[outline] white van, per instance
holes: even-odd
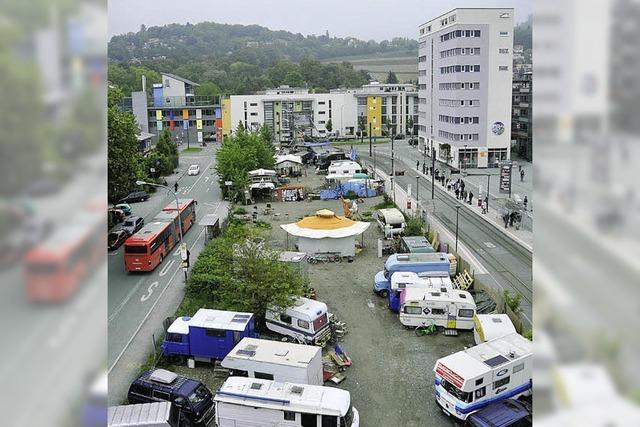
[[[115,406],[108,408],[108,427],[177,427],[179,416],[177,409],[169,402],[159,402],[140,404]]]
[[[433,324],[449,329],[462,329],[471,330],[474,326],[473,318],[476,310],[476,305],[473,298],[469,292],[459,290],[443,291],[430,288],[407,288],[400,294],[400,307],[399,316],[401,324],[410,327]]]
[[[268,329],[279,334],[290,337],[302,344],[312,344],[323,346],[331,339],[331,332],[328,317],[328,309],[326,304],[322,302],[302,297],[298,297],[295,301],[293,306],[287,308],[284,312],[279,309],[275,309],[267,310],[265,314],[266,325]]]
[[[474,340],[476,345],[488,341],[502,337],[517,332],[512,322],[507,314],[476,314],[474,317]]]
[[[494,402],[506,399],[515,399],[523,395],[530,395],[532,388],[532,355],[533,343],[518,334],[511,334],[438,359],[434,367],[435,377],[435,394],[436,400],[446,414],[464,420],[472,413]]]
[[[251,378],[274,380],[280,382],[286,382],[319,385],[323,385],[323,371],[321,347],[252,338],[243,338],[223,360],[220,366],[232,370],[232,375],[245,376]]]
[[[359,413],[351,405],[349,392],[337,388],[303,384],[285,383],[241,377],[229,377],[214,396],[217,427],[295,426],[334,427],[359,427]]]

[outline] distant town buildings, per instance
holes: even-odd
[[[520,74],[514,72],[513,79],[512,104],[512,117],[511,140],[519,156],[530,161],[532,160],[532,95],[532,72],[528,71]]]
[[[437,160],[458,167],[484,167],[495,166],[499,161],[510,159],[513,49],[513,8],[469,8],[452,10],[419,26],[418,89],[419,104],[418,115],[420,148],[430,150],[435,149]]]

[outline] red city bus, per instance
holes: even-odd
[[[180,212],[180,216],[182,223],[183,233],[186,233],[196,221],[196,209],[197,201],[193,199],[178,199],[178,204]],[[166,206],[162,211],[176,211],[176,205],[175,201]]]
[[[74,294],[87,278],[104,259],[106,239],[105,233],[106,227],[104,215],[100,212],[84,212],[73,217],[70,222],[54,231],[52,235],[43,242],[37,245],[25,254],[23,274],[27,297],[33,302],[62,302]]]
[[[125,268],[127,272],[138,271],[152,271],[157,267],[176,245],[179,240],[179,234],[176,230],[175,221],[158,221],[154,219],[154,221],[145,225],[141,230],[127,239],[124,244],[124,254]]]

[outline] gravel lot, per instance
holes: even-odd
[[[462,332],[456,337],[446,337],[441,334],[429,337],[416,337],[413,331],[405,329],[399,322],[397,315],[386,308],[386,301],[372,293],[373,276],[383,267],[384,258],[376,257],[376,240],[382,235],[373,222],[364,235],[364,250],[356,256],[354,262],[305,265],[312,285],[317,291],[318,299],[328,304],[329,310],[348,325],[349,332],[341,346],[353,360],[353,364],[345,373],[347,378],[339,387],[350,391],[353,405],[359,410],[362,426],[438,426],[455,425],[454,421],[443,414],[435,402],[433,384],[433,366],[438,358],[473,345],[473,336],[471,332]],[[281,215],[269,216],[259,215],[259,219],[272,223],[269,239],[272,246],[285,250],[286,234],[278,225],[290,222],[323,208],[342,214],[342,206],[340,200],[326,201],[272,203],[275,212]],[[175,367],[176,371],[201,380],[214,392],[225,380],[225,373],[214,369],[210,365],[198,364],[196,368]],[[300,177],[300,182],[305,182],[311,188],[317,187],[324,177],[313,175],[309,168],[309,177]],[[381,201],[381,196],[367,200],[359,209],[362,213]],[[289,250],[293,250],[295,238],[289,237]],[[261,213],[266,204],[260,203],[257,210]]]

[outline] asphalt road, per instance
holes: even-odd
[[[162,319],[172,315],[181,298],[184,287],[184,280],[177,246],[170,255],[154,271],[146,273],[127,273],[124,269],[123,246],[110,254],[108,258],[109,289],[108,298],[108,329],[109,333],[108,362],[110,388],[109,403],[118,403],[124,399],[127,385],[132,380],[140,361],[151,349],[150,345],[152,337],[148,330],[157,331],[161,324]],[[214,169],[214,150],[211,146],[198,153],[181,154],[180,159],[179,173],[167,178],[170,187],[179,178],[178,197],[183,198],[192,198],[198,201],[196,215],[197,221],[204,215],[220,209],[220,193]],[[146,222],[150,221],[162,208],[174,200],[173,195],[160,188],[147,202],[133,204],[133,215],[143,216]],[[204,229],[196,223],[185,235],[184,239],[191,253],[192,260],[196,259],[203,246]],[[188,176],[184,174],[190,164],[199,164],[201,173],[196,176]]]
[[[458,230],[459,242],[463,243],[478,259],[488,271],[487,280],[503,289],[522,295],[521,307],[525,318],[532,319],[532,253],[513,241],[482,218],[463,209],[459,209]],[[419,198],[422,203],[429,205],[430,214],[434,216],[453,233],[455,233],[457,200],[435,183],[435,200],[431,200],[431,184],[421,177],[419,191]],[[394,168],[405,170],[405,175],[396,177],[395,184],[406,190],[408,184],[412,185],[415,195],[416,176],[415,165],[417,151],[402,141],[396,144],[400,149],[394,150],[396,158]],[[386,171],[391,171],[390,144],[376,146],[376,165]],[[368,156],[368,146],[358,146],[359,156],[371,163],[374,159]]]

